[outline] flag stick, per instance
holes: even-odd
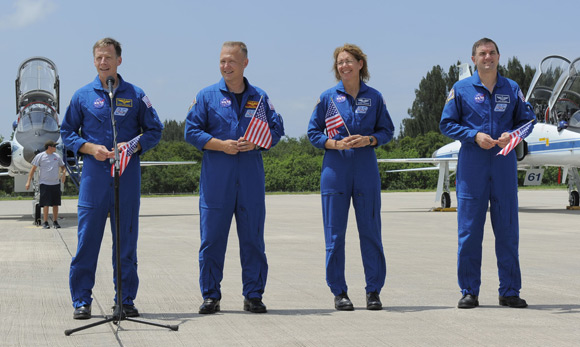
[[[335,103],[334,102],[333,98],[331,98],[331,102],[332,102],[339,115],[342,119],[344,126],[350,138],[351,135],[349,131],[347,126],[346,125],[346,121],[345,123],[344,119],[338,110],[338,108],[337,108]]]

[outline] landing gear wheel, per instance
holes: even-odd
[[[569,205],[572,206],[579,206],[580,200],[580,195],[578,191],[571,191],[569,197]]]
[[[444,208],[450,208],[451,204],[451,198],[449,193],[447,192],[443,192],[441,196],[441,207]]]
[[[38,205],[40,204],[35,204],[34,224],[35,225],[40,226],[41,224],[41,207]]]

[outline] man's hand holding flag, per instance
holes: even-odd
[[[119,166],[120,164],[119,176],[122,175],[129,162],[132,155],[138,149],[138,145],[141,135],[139,135],[134,138],[128,142],[119,147]],[[111,177],[114,177],[115,164],[113,163],[111,167]]]
[[[509,133],[510,141],[497,155],[502,155],[506,156],[510,152],[526,137],[531,133],[533,129],[532,120],[531,120],[519,128]]]

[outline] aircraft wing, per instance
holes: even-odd
[[[426,163],[437,164],[441,162],[456,162],[458,158],[454,157],[449,157],[451,158],[401,158],[381,159],[377,159],[377,162],[392,163]]]
[[[197,164],[197,162],[195,161],[142,161],[140,162],[141,166],[152,166],[171,165],[190,165]]]
[[[387,170],[384,172],[391,173],[401,172],[418,171],[424,171],[439,170],[439,168],[434,166],[430,166],[432,167],[413,168],[403,169],[391,170]]]
[[[139,166],[153,166],[172,165],[190,165],[197,164],[197,161],[141,161]],[[83,165],[83,161],[79,161],[78,164],[81,168]]]
[[[451,203],[449,191],[449,183],[450,171],[455,171],[458,158],[456,157],[436,157],[434,158],[403,158],[381,159],[377,159],[377,162],[382,163],[419,163],[432,164],[436,166],[416,168],[411,168],[392,170],[387,170],[388,173],[399,172],[425,171],[438,170],[439,174],[435,202],[440,198],[442,208],[449,208]]]

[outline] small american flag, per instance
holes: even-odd
[[[532,121],[528,122],[519,128],[509,133],[510,141],[507,146],[502,149],[497,155],[502,155],[506,156],[510,152],[526,137],[530,134],[533,128],[532,125]]]
[[[267,149],[271,148],[272,141],[272,137],[269,125],[266,116],[265,104],[263,101],[263,97],[261,97],[253,116],[249,124],[244,137],[247,141],[251,142],[260,147]]]
[[[345,125],[344,121],[335,105],[333,100],[331,98],[331,103],[329,107],[325,116],[325,120],[328,138],[332,138],[338,134],[338,128]]]
[[[132,155],[137,148],[138,143],[140,139],[141,135],[139,135],[134,138],[119,148],[119,166],[120,164],[119,176],[122,175],[129,162]],[[111,169],[111,176],[114,177],[114,164],[112,164]]]

